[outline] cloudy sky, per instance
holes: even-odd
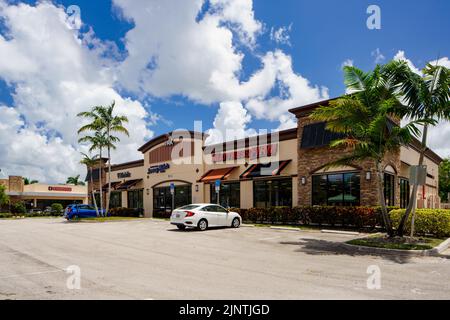
[[[68,176],[85,173],[78,154],[87,147],[78,145],[76,132],[82,123],[74,115],[95,105],[106,105],[115,99],[118,113],[129,116],[130,139],[123,137],[119,148],[113,155],[115,163],[139,159],[138,147],[153,136],[180,128],[193,129],[195,120],[203,120],[203,130],[210,132],[212,140],[218,140],[226,127],[238,136],[249,135],[260,129],[286,129],[296,125],[288,109],[343,94],[342,65],[354,65],[366,70],[392,59],[404,59],[419,71],[428,62],[438,59],[450,67],[449,19],[450,3],[445,0],[417,1],[389,0],[368,1],[362,0],[275,1],[229,0],[86,0],[18,1],[0,0],[0,167],[2,175],[20,175],[52,183],[64,182]],[[442,123],[431,132],[430,143],[433,149],[443,157],[450,156],[450,124]],[[368,6],[376,2],[381,7],[381,30],[369,30],[366,25]]]

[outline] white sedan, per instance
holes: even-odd
[[[241,224],[242,218],[238,213],[232,212],[216,204],[194,204],[182,207],[173,211],[170,221],[172,225],[177,226],[179,230],[184,230],[187,228],[197,228],[201,231],[205,231],[210,227],[226,227],[239,228]]]

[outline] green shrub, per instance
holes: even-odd
[[[445,237],[450,237],[450,210],[436,209],[418,209],[416,213],[415,222],[415,235],[432,235],[440,238]],[[397,228],[400,222],[403,215],[405,214],[405,210],[395,210],[390,213],[392,222],[394,227]],[[411,221],[412,217],[410,217],[407,226],[408,234],[410,231]]]
[[[4,219],[11,218],[12,216],[12,214],[10,213],[0,213],[0,219]]]
[[[11,210],[13,214],[25,214],[26,212],[26,207],[24,203],[22,202],[15,202],[17,203],[13,203],[11,207]]]
[[[55,203],[51,205],[51,215],[55,215],[57,216],[61,215],[64,209],[64,208],[61,204],[57,203]]]
[[[109,211],[109,212],[112,217],[139,217],[144,214],[142,209],[120,208],[114,208]]]
[[[280,224],[332,226],[363,228],[369,228],[373,229],[380,225],[380,209],[369,207],[339,207],[305,206],[292,208],[288,207],[261,208],[241,209],[230,209],[240,214],[245,222],[267,224],[265,223]]]

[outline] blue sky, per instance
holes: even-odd
[[[78,35],[81,39],[91,27],[95,34],[95,42],[91,39],[90,45],[95,47],[98,42],[115,44],[116,55],[108,61],[108,69],[118,70],[110,84],[111,89],[126,101],[140,104],[133,114],[141,112],[140,106],[148,113],[139,120],[145,120],[145,129],[135,133],[134,144],[130,142],[127,151],[151,137],[178,128],[192,129],[194,120],[203,120],[203,130],[221,127],[213,124],[215,119],[223,125],[234,121],[230,114],[241,112],[243,131],[246,135],[254,130],[284,128],[292,124],[292,118],[287,119],[286,110],[324,97],[337,97],[345,92],[342,76],[342,66],[345,61],[366,70],[374,67],[377,54],[381,63],[401,56],[420,69],[426,62],[449,56],[450,2],[445,0],[414,1],[392,0],[367,1],[363,0],[322,0],[310,1],[288,0],[278,1],[246,0],[250,5],[249,12],[255,15],[250,20],[245,17],[222,17],[218,26],[228,28],[233,34],[233,53],[243,55],[238,68],[230,68],[236,75],[236,80],[243,84],[265,67],[264,58],[275,52],[281,54],[272,61],[278,73],[283,62],[291,61],[292,71],[273,80],[270,90],[261,89],[252,97],[238,92],[238,88],[231,92],[221,92],[219,87],[215,93],[196,92],[202,89],[202,80],[198,78],[198,85],[190,85],[189,81],[177,79],[177,70],[161,68],[161,72],[172,76],[176,85],[164,86],[150,82],[142,84],[142,79],[131,74],[136,70],[145,73],[139,65],[142,52],[151,44],[154,33],[145,34],[145,28],[156,28],[160,25],[146,25],[145,8],[139,13],[138,1],[116,0],[114,7],[110,0],[53,0],[52,4],[64,9],[71,5],[80,6],[83,25]],[[18,114],[10,116],[24,121],[16,129],[20,131],[26,127],[45,139],[44,146],[70,147],[80,152],[73,139],[69,138],[70,132],[27,108],[45,107],[45,101],[20,91],[14,95],[23,82],[29,91],[42,90],[50,96],[59,96],[53,90],[62,80],[43,79],[32,83],[19,69],[0,65],[0,104],[8,107],[8,112]],[[8,37],[20,39],[22,45],[15,47],[10,41],[8,45],[31,61],[38,61],[33,52],[25,52],[28,38],[4,22],[14,16],[13,12],[6,11],[0,17],[0,34],[4,35],[7,43]],[[157,39],[161,47],[186,49],[170,53],[178,56],[174,68],[179,67],[183,56],[196,49],[172,39],[184,32],[182,27],[170,37]],[[377,4],[381,9],[381,30],[369,30],[366,25],[368,5]],[[45,30],[51,11],[47,8],[32,13],[22,10],[24,22],[42,19]],[[177,25],[183,16],[168,9],[165,20]],[[255,32],[253,42],[240,37],[239,30],[253,34],[255,23],[260,25]],[[436,141],[434,147],[443,156],[450,156],[450,149]],[[10,172],[20,169],[35,173],[24,160],[20,167],[10,165]],[[0,0],[10,6],[23,3],[36,7],[36,1],[12,1]],[[276,41],[272,35],[281,28],[285,28],[283,35],[287,41]],[[216,14],[207,4],[197,18],[202,19],[205,14]],[[292,92],[298,82],[310,81],[299,88],[296,97]],[[51,41],[59,41],[54,28],[49,30]],[[126,44],[135,40],[134,55],[129,54],[130,47]],[[130,160],[123,154],[118,156],[118,160]],[[205,65],[210,58],[205,51]],[[57,113],[59,109],[55,108],[48,114]],[[74,164],[72,170],[79,170],[79,166]],[[220,106],[232,100],[234,104]],[[284,105],[277,111],[279,101]],[[59,61],[56,52],[53,60]],[[142,125],[142,121],[136,124],[137,128]],[[54,75],[66,80],[63,75]],[[211,52],[217,52],[214,45]],[[288,82],[295,77],[295,83]],[[204,53],[198,50],[197,56]]]
[[[262,52],[280,47],[293,57],[294,69],[314,84],[329,87],[330,97],[341,95],[345,90],[342,79],[341,64],[348,59],[353,60],[355,65],[366,70],[374,67],[374,57],[370,54],[378,48],[387,59],[392,59],[399,50],[405,51],[410,59],[420,68],[428,61],[450,54],[450,44],[448,40],[450,28],[450,20],[447,15],[450,10],[450,2],[443,0],[417,1],[389,0],[378,1],[350,0],[341,1],[331,0],[303,1],[296,0],[266,1],[254,1],[255,18],[264,23],[267,30],[266,34],[261,35],[257,50]],[[119,19],[114,11],[110,0],[65,0],[55,2],[67,7],[76,3],[81,9],[81,16],[84,22],[92,27],[99,38],[116,42],[119,47],[124,50],[123,37],[132,27],[132,23]],[[188,124],[192,127],[193,120],[202,120],[207,124],[212,124],[217,110],[217,103],[206,108],[200,104],[178,97],[174,99],[152,99],[152,110],[160,114],[167,120],[159,123],[152,127],[156,133],[164,133],[174,128],[183,128]],[[279,46],[270,41],[269,32],[271,27],[283,27],[291,24],[292,28],[289,33],[291,46],[283,45]],[[366,10],[370,4],[380,5],[382,15],[382,30],[369,30],[366,26],[367,15]],[[243,75],[250,74],[260,66],[258,61],[249,56],[244,65]],[[1,82],[0,102],[11,102],[8,90]],[[252,127],[275,128],[277,124],[266,121],[255,121]],[[31,4],[36,1],[24,1]]]

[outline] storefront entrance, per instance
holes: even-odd
[[[155,217],[168,217],[172,211],[172,195],[170,191],[170,187],[169,186],[165,187],[158,187],[153,189],[153,212]],[[181,185],[175,187],[174,203],[175,209],[192,203],[192,189],[191,185]]]

